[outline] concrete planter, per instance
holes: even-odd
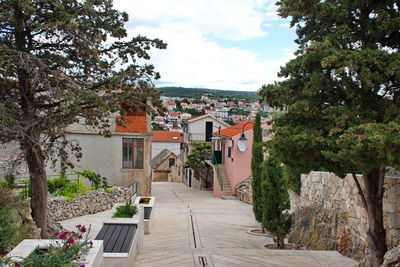
[[[39,248],[43,248],[43,249],[47,248],[50,244],[54,244],[55,240],[49,239],[25,239],[20,243],[7,255],[14,260],[19,261],[29,256],[35,249]],[[93,247],[89,250],[88,254],[84,256],[84,263],[86,267],[104,267],[103,256],[103,241],[99,240],[93,240]]]
[[[155,197],[151,197],[139,196],[135,198],[135,205],[143,207],[145,216],[147,218],[144,218],[144,233],[146,234],[150,234],[151,227],[152,223],[152,217],[154,213],[154,209]],[[146,199],[146,198],[150,199],[149,203],[147,204],[140,204],[141,199]]]
[[[104,265],[108,267],[123,267],[134,266],[135,260],[138,253],[141,247],[143,242],[144,232],[144,213],[142,207],[138,206],[138,210],[136,214],[131,218],[109,218],[104,221],[103,224],[136,224],[137,228],[134,236],[128,253],[104,252]],[[113,215],[117,207],[126,204],[115,204],[112,210]]]

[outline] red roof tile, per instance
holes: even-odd
[[[169,131],[153,131],[152,142],[183,142],[183,137],[179,135],[181,134],[179,132]]]
[[[116,132],[138,133],[146,133],[147,131],[147,117],[145,112],[143,115],[143,113],[138,116],[125,116],[125,125],[123,126],[116,126]],[[117,117],[118,120],[122,117]]]
[[[245,125],[248,122],[243,122],[226,128],[219,131],[214,132],[214,134],[223,135],[221,136],[231,137],[235,136],[241,133],[243,128],[243,127],[245,124],[244,130],[245,131],[252,129],[253,129],[253,123],[249,123],[246,125]]]

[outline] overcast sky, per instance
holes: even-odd
[[[129,36],[141,35],[153,38],[160,38],[169,45],[167,49],[152,52],[151,62],[161,74],[161,79],[156,82],[156,86],[169,86],[198,87],[216,89],[253,91],[257,90],[263,85],[277,80],[277,73],[282,65],[291,59],[296,48],[294,41],[296,37],[294,29],[289,28],[289,21],[279,17],[276,13],[275,1],[271,0],[142,0],[114,0],[115,8],[128,13],[130,20],[126,25]]]

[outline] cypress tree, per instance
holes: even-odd
[[[262,138],[261,117],[259,113],[257,113],[253,130],[253,134],[252,157],[251,165],[252,173],[252,190],[253,210],[256,220],[261,223],[262,221],[262,205],[261,182],[261,165],[263,161]]]
[[[262,165],[262,177],[264,178],[262,182],[262,201],[263,206],[262,223],[263,227],[268,229],[276,235],[275,241],[276,241],[278,248],[284,248],[284,238],[291,228],[292,222],[292,216],[287,211],[290,207],[290,203],[289,196],[286,185],[283,178],[283,169],[278,161],[270,156]]]

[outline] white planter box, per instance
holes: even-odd
[[[143,242],[144,232],[144,215],[142,207],[138,206],[138,212],[131,218],[109,218],[104,221],[103,224],[136,224],[137,228],[134,236],[128,253],[114,253],[104,252],[104,266],[111,267],[123,267],[134,266],[135,260],[138,253],[141,247]],[[115,204],[112,210],[113,215],[117,207],[126,204]]]
[[[137,196],[134,203],[136,204],[134,205],[140,206],[144,208],[151,208],[151,211],[150,216],[148,219],[144,219],[144,233],[146,234],[150,234],[150,231],[152,223],[152,217],[154,213],[154,209],[155,197],[139,196]],[[141,204],[139,203],[141,198],[149,198],[150,200],[149,204]]]
[[[16,261],[20,261],[24,258],[28,257],[36,248],[47,248],[50,244],[54,244],[55,240],[51,239],[26,239],[19,243],[8,255],[11,259]],[[89,250],[88,254],[84,258],[84,263],[86,267],[104,267],[103,258],[103,241],[99,240],[93,240],[93,247]]]

